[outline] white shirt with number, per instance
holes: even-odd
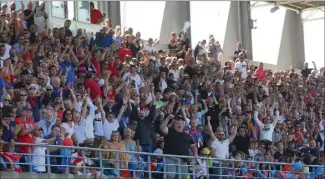
[[[238,61],[235,65],[235,69],[238,69],[241,74],[242,79],[246,79],[247,77],[247,66],[246,62],[242,61],[244,62]]]

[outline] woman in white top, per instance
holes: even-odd
[[[73,119],[74,123],[73,128],[74,130],[73,137],[72,137],[77,144],[83,144],[86,139],[86,123],[83,115],[82,117],[80,113],[75,111],[73,115]]]
[[[68,109],[64,111],[61,126],[65,131],[66,137],[71,138],[71,137],[74,132],[74,128],[73,130],[74,124],[75,123],[71,120],[73,119],[72,115],[72,111]]]

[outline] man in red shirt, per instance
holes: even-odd
[[[94,3],[92,2],[90,2],[90,12],[91,10],[90,15],[92,25],[93,24],[101,24],[99,23],[103,22],[104,18],[104,16],[99,10],[94,8]]]
[[[34,140],[33,133],[38,130],[40,129],[40,128],[39,124],[35,124],[33,117],[32,109],[28,107],[25,107],[23,113],[21,117],[16,118],[14,122],[16,125],[16,127],[14,131],[14,135],[17,136],[17,141],[23,143],[27,143],[34,144]],[[20,153],[26,153],[24,154],[32,153],[33,151],[33,147],[25,146],[19,146],[18,149]],[[26,154],[23,159],[25,161],[22,163],[30,163],[28,154],[27,156]]]
[[[121,62],[123,63],[125,62],[125,58],[128,54],[128,56],[132,56],[132,54],[131,50],[126,47],[126,42],[122,42],[122,47],[118,52],[118,56]]]
[[[107,67],[107,71],[108,70],[112,73],[109,75],[113,77],[118,75],[118,71],[117,66],[114,65],[115,61],[115,58],[114,57],[110,57],[107,61],[104,61],[104,65]]]
[[[93,100],[95,100],[98,96],[102,96],[102,92],[98,83],[94,80],[93,79],[93,74],[91,73],[87,73],[86,76],[86,80],[84,81],[84,85],[86,90],[92,99]]]

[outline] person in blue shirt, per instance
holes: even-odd
[[[45,116],[42,120],[41,119],[38,123],[42,129],[45,137],[46,136],[47,136],[51,134],[52,127],[55,125],[56,121],[56,115],[54,115],[52,110],[46,110],[45,112]]]
[[[52,143],[48,143],[51,145],[61,145],[62,142],[60,137],[61,133],[61,127],[58,125],[53,125],[51,131],[52,131],[50,135],[44,136],[44,139],[50,139],[55,138]],[[48,163],[52,165],[57,165],[61,164],[60,157],[50,157],[50,161],[48,162],[47,160],[47,164]],[[55,155],[59,156],[60,154],[60,148],[48,148],[50,156]],[[57,166],[51,166],[51,173],[61,173],[58,168]]]
[[[75,69],[78,64],[78,60],[79,61],[75,54],[72,50],[71,47],[68,51],[69,55],[68,54],[64,54],[62,57],[60,65],[62,69],[62,74],[66,76],[66,84],[70,83],[74,83],[75,77]]]
[[[12,108],[8,106],[4,106],[2,110],[2,115],[0,127],[0,130],[2,130],[2,132],[0,132],[1,136],[0,134],[1,140],[2,140],[6,142],[9,142],[13,144],[15,136],[14,137],[13,131],[14,125],[15,125],[13,121],[11,121],[12,115],[11,117]]]
[[[2,101],[3,93],[6,88],[6,83],[4,79],[2,77],[2,70],[0,67],[0,101]]]

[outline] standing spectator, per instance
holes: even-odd
[[[95,9],[94,4],[94,2],[90,2],[90,18],[91,18],[90,22],[93,24],[99,24],[103,22],[104,21],[104,17],[106,17],[97,9]]]
[[[27,7],[28,8],[23,11],[23,19],[27,22],[27,26],[28,30],[33,24],[34,26],[34,13],[35,11],[33,9],[33,2],[31,1],[29,1]]]
[[[93,74],[91,73],[87,73],[86,76],[84,83],[85,88],[87,92],[90,96],[92,100],[98,99],[97,98],[102,96],[102,92],[99,85],[93,78]]]
[[[42,130],[43,135],[46,136],[50,135],[52,127],[55,125],[57,117],[56,116],[52,110],[45,110],[45,115],[43,119],[38,122],[39,125]]]
[[[54,145],[61,145],[62,139],[61,127],[57,125],[53,125],[55,126],[52,126],[51,131],[52,131],[50,135],[44,136],[44,139],[47,140],[51,139],[49,143],[49,144]],[[60,155],[60,147],[56,148],[52,147],[54,148],[48,148],[49,152],[50,156],[51,154],[50,161],[47,161],[47,164],[56,165],[60,164],[61,163],[60,158],[55,155]],[[57,166],[51,166],[51,173],[60,173]]]
[[[182,117],[178,115],[176,119],[175,120],[174,115],[170,114],[170,115],[166,117],[162,123],[161,122],[160,128],[164,136],[164,148],[163,150],[164,154],[177,155],[185,155],[185,156],[189,155],[189,148],[191,148],[192,152],[195,157],[199,156],[198,155],[197,147],[192,138],[189,134],[184,133],[185,126],[185,122],[184,122]],[[183,175],[179,177],[181,178],[186,178],[186,173],[184,177],[184,171],[188,172],[187,161],[185,160],[181,160],[180,162],[176,159],[167,156],[166,161],[166,172],[168,172],[167,177],[168,178],[175,178],[175,174],[177,173],[181,173]],[[169,128],[167,126],[170,121],[170,120],[174,120],[172,123],[173,126]]]
[[[212,157],[222,160],[227,159],[230,157],[229,152],[229,144],[232,143],[235,138],[237,134],[237,126],[238,125],[234,124],[235,129],[234,127],[233,133],[229,136],[229,139],[225,139],[225,134],[222,128],[218,128],[216,131],[216,136],[215,134],[212,130],[212,127],[210,122],[211,118],[210,116],[207,116],[207,122],[209,129],[209,131],[212,142],[211,146],[212,150]],[[214,175],[213,177],[214,179],[225,178],[220,176],[219,177],[215,176],[220,174],[224,175],[225,171],[223,171],[223,166],[218,160],[214,160],[216,161],[213,161],[213,168],[210,169],[210,173]]]
[[[314,61],[312,62],[314,66],[314,69],[308,67],[308,62],[306,62],[304,63],[304,67],[301,71],[301,75],[305,78],[307,78],[311,72],[312,70],[316,70],[316,68],[317,70],[316,65]]]
[[[154,88],[152,87],[150,93],[153,99],[152,100],[149,105],[150,109],[148,116],[146,116],[144,109],[137,111],[141,107],[137,105],[132,105],[132,111],[130,115],[130,120],[137,121],[137,126],[135,136],[135,140],[137,144],[138,151],[149,152],[149,153],[153,152],[153,132],[154,130],[153,125],[153,121],[155,117],[156,110],[154,92]]]
[[[259,140],[262,141],[266,142],[267,144],[271,144],[272,142],[272,137],[274,129],[279,118],[279,112],[277,109],[276,114],[276,116],[272,123],[270,120],[270,118],[265,118],[263,122],[263,123],[259,120],[258,116],[258,112],[256,110],[254,113],[254,119],[260,129],[260,136]]]
[[[248,66],[246,62],[244,61],[245,57],[244,53],[242,52],[240,52],[239,55],[239,59],[235,64],[235,69],[239,71],[241,74],[242,81],[243,79],[244,81],[247,77],[247,70]]]
[[[14,123],[15,121],[16,126],[14,131],[14,135],[17,136],[17,141],[23,143],[28,143],[33,144],[34,142],[34,138],[32,134],[35,131],[40,129],[40,126],[34,122],[33,118],[32,109],[27,107],[25,107],[22,116],[15,119]],[[27,146],[19,146],[18,149],[19,152],[25,154],[31,154],[33,150],[33,147]],[[28,167],[31,163],[30,157],[28,155],[24,155],[26,156],[22,157],[23,163],[27,164],[27,166],[23,167],[24,169],[23,168],[24,171],[28,169]]]

